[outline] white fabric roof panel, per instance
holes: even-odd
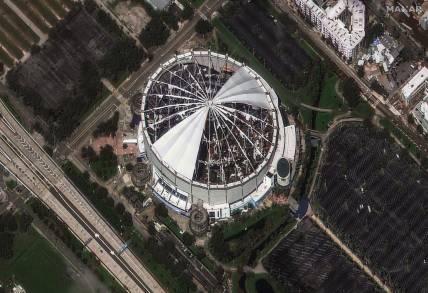
[[[155,142],[153,146],[156,151],[167,164],[173,169],[179,173],[190,179],[192,178],[196,164],[199,147],[203,132],[208,111],[208,108],[201,108],[189,116],[173,127]]]
[[[246,70],[246,68],[242,67],[233,74],[218,92],[214,98],[212,102],[216,104],[227,103],[242,103],[251,105],[267,109],[270,109],[271,107],[268,102],[268,98],[262,85],[260,81],[259,81]]]

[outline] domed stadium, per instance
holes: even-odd
[[[171,207],[181,212],[187,213],[193,203],[202,202],[210,212],[210,217],[218,218],[229,217],[231,209],[237,208],[249,201],[256,201],[268,193],[272,184],[269,177],[275,172],[276,164],[271,164],[282,156],[291,140],[291,148],[295,148],[295,135],[286,139],[284,123],[278,108],[278,98],[270,86],[251,68],[227,56],[208,51],[195,51],[176,56],[160,66],[150,78],[143,92],[141,111],[141,124],[139,130],[139,148],[153,166],[153,193]]]

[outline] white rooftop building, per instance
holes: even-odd
[[[325,38],[330,39],[337,50],[344,58],[351,59],[355,54],[365,35],[365,7],[362,1],[358,0],[338,0],[334,6],[330,6],[325,9],[318,6],[314,0],[294,0],[300,11],[305,17],[309,18],[313,25],[315,25]]]
[[[278,97],[270,86],[251,68],[227,56],[207,51],[195,51],[176,56],[160,66],[150,78],[143,92],[141,122],[138,141],[140,148],[153,166],[153,190],[155,195],[171,208],[181,213],[187,214],[192,204],[202,202],[211,217],[216,218],[229,217],[232,210],[240,208],[249,203],[256,203],[270,192],[274,181],[273,176],[277,160],[282,157],[293,160],[296,146],[296,136],[294,126],[285,127],[280,111]]]
[[[428,94],[428,67],[422,67],[419,71],[414,74],[409,80],[409,81],[404,84],[401,90],[401,94],[403,99],[407,105],[411,103],[415,96],[421,96],[423,100]]]

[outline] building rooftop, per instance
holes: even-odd
[[[404,99],[409,100],[416,89],[418,89],[424,82],[428,80],[428,68],[424,66],[415,74],[413,76],[403,87],[401,92],[404,98]]]
[[[419,103],[412,112],[417,121],[423,128],[425,132],[428,132],[428,103],[427,101],[423,101]]]
[[[356,47],[363,39],[365,35],[365,5],[359,0],[338,0],[336,4],[325,9],[325,10],[320,7],[312,0],[300,0],[303,2],[316,14],[321,17],[324,24],[329,30],[332,35],[341,40],[343,46],[351,49]],[[351,14],[351,19],[349,27],[346,26],[340,18],[341,14],[347,9]]]
[[[151,6],[155,8],[157,10],[163,10],[168,7],[171,2],[171,0],[147,0]]]

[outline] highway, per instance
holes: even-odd
[[[220,7],[222,1],[216,0],[206,0],[195,12],[193,18],[183,25],[180,30],[169,38],[166,44],[158,48],[152,53],[153,57],[151,61],[145,61],[137,71],[132,74],[97,108],[78,126],[67,141],[63,143],[56,149],[59,156],[66,157],[78,147],[90,135],[98,123],[107,119],[111,114],[120,104],[122,100],[130,97],[145,84],[149,75],[153,73],[159,65],[169,59],[184,42],[192,38],[195,33],[194,28],[197,22],[203,17],[208,17]]]
[[[130,250],[124,250],[119,256],[118,252],[124,243],[109,224],[100,216],[96,210],[67,178],[60,168],[43,150],[22,127],[8,110],[4,104],[0,102],[0,163],[16,176],[20,182],[24,185],[53,211],[86,246],[90,250],[96,255],[101,262],[124,287],[131,292],[164,292],[160,285],[144,267],[138,259]]]

